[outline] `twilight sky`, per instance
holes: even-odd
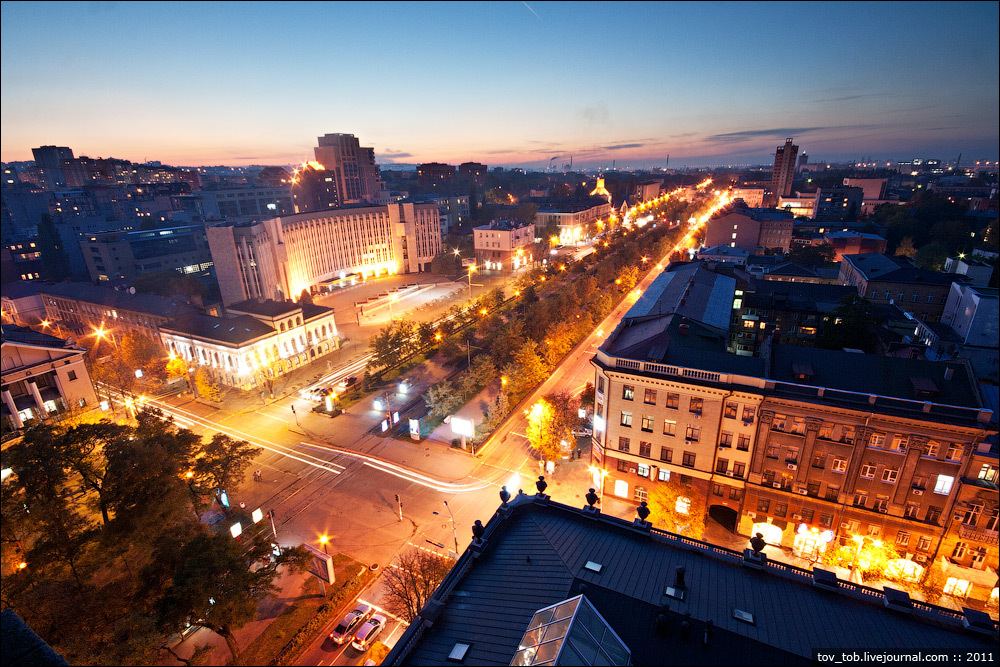
[[[83,3],[3,2],[0,72],[0,159],[8,161],[31,159],[30,148],[44,144],[68,145],[79,155],[157,160],[176,165],[285,164],[310,159],[317,136],[329,132],[350,132],[375,149],[379,162],[477,161],[492,165],[546,166],[574,161],[574,165],[662,166],[669,153],[671,166],[763,162],[788,135],[815,161],[878,158],[997,159],[1000,74],[997,3],[918,2],[908,3],[578,3],[572,2],[414,3]]]

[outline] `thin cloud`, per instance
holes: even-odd
[[[642,147],[646,144],[640,143],[631,143],[627,144],[621,144],[601,147],[602,150],[616,150]]]
[[[522,0],[522,4],[533,14],[538,18],[540,19],[540,17],[537,13],[532,7]]]
[[[383,152],[376,153],[376,156],[383,159],[390,159],[412,157],[414,154],[407,152],[395,151],[391,149]]]
[[[780,136],[790,136],[818,130],[831,129],[827,127],[801,127],[797,128],[781,128],[748,130],[737,132],[717,134],[707,137],[710,140],[721,142],[737,142],[746,141],[757,137]]]

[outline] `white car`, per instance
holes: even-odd
[[[353,611],[347,614],[330,634],[329,638],[335,643],[342,646],[351,636],[354,631],[372,615],[373,608],[367,605],[362,604],[358,604]]]
[[[380,614],[376,614],[369,619],[356,633],[352,642],[352,647],[361,652],[365,652],[375,640],[386,625],[386,617]]]

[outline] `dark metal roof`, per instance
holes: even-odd
[[[166,298],[149,294],[138,293],[132,294],[127,291],[121,291],[106,287],[94,286],[88,283],[58,283],[40,286],[38,290],[39,294],[87,302],[111,308],[125,310],[163,317],[172,318],[199,311],[200,309],[183,301],[179,298]]]
[[[11,609],[5,609],[0,616],[0,652],[3,656],[3,665],[13,667],[28,666],[32,667],[54,665],[68,665],[65,659],[55,651],[42,639]]]
[[[206,340],[237,346],[252,342],[264,336],[275,334],[275,329],[252,316],[246,315],[230,318],[224,318],[198,314],[193,314],[166,323],[159,328],[161,332],[169,333],[173,332]]]
[[[880,592],[844,583],[841,592],[817,590],[808,571],[786,566],[758,570],[743,567],[740,553],[658,531],[648,532],[620,519],[591,513],[533,496],[519,495],[511,501],[510,513],[497,512],[487,525],[482,546],[470,545],[422,613],[428,615],[429,625],[419,618],[411,624],[383,665],[443,665],[456,642],[471,645],[463,664],[508,666],[535,611],[582,593],[630,648],[633,664],[811,664],[813,649],[835,647],[877,650],[979,650],[992,645],[990,638],[962,630],[959,619],[948,610],[926,606],[907,614],[884,610]],[[673,585],[677,566],[685,567],[686,596],[683,602],[666,597],[665,588]],[[733,618],[734,608],[754,615],[753,625]],[[589,560],[603,565],[600,574],[583,567]],[[708,620],[714,625],[706,646],[702,641]],[[685,614],[689,614],[690,634],[680,631]],[[657,632],[657,614],[666,615],[666,625]]]
[[[262,300],[251,299],[234,303],[228,307],[229,310],[244,313],[264,316],[273,318],[288,315],[301,309],[301,305],[290,301],[277,301],[270,299]]]
[[[0,329],[3,343],[16,343],[37,346],[64,349],[62,348],[76,349],[74,345],[63,339],[40,332],[34,330],[29,328],[10,324],[4,324]]]

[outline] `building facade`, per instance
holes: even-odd
[[[927,322],[936,322],[940,320],[953,282],[964,283],[965,278],[956,274],[949,274],[918,268],[908,258],[874,253],[851,255],[843,255],[840,263],[839,284],[856,286],[860,295],[875,303],[892,303]]]
[[[799,147],[793,144],[792,138],[788,138],[783,146],[777,146],[776,151],[771,183],[771,189],[774,197],[786,197],[790,195],[792,190],[792,183],[795,173],[797,156]]]
[[[61,339],[20,326],[4,324],[2,328],[2,343],[0,347],[2,363],[2,420],[5,432],[23,427],[26,422],[44,419],[52,414],[78,408],[97,407],[97,399],[84,362],[85,349],[76,345],[70,340]]]
[[[352,134],[333,133],[318,138],[318,145],[314,149],[315,158],[326,171],[330,172],[338,197],[338,205],[346,203],[366,201],[373,202],[383,187],[378,166],[375,162],[373,148],[360,146],[359,140]]]
[[[787,252],[791,246],[794,217],[786,211],[766,208],[752,208],[737,202],[728,206],[707,222],[706,229],[705,246],[727,245],[755,252],[761,249],[775,249]]]
[[[532,264],[535,233],[535,226],[530,223],[513,220],[495,220],[486,225],[474,227],[474,246],[477,264],[488,270],[497,270],[508,273]]]
[[[47,323],[58,330],[71,332],[78,336],[93,336],[95,331],[104,331],[113,345],[127,332],[135,331],[160,344],[159,328],[172,319],[201,311],[202,307],[195,302],[184,302],[152,295],[136,293],[83,283],[59,283],[40,286],[38,292],[44,308]]]
[[[208,368],[215,379],[226,386],[247,390],[268,386],[273,379],[338,349],[339,345],[333,310],[325,307],[287,302],[250,300],[227,307],[228,318],[194,314],[168,322],[160,327],[161,339],[168,353],[194,365]]]
[[[454,185],[456,181],[456,166],[440,163],[433,162],[420,164],[417,168],[418,184],[423,187],[438,188],[447,188]]]
[[[630,312],[593,357],[596,393],[592,462],[604,493],[636,502],[644,501],[655,484],[680,484],[683,493],[703,497],[708,514],[745,536],[761,532],[769,543],[783,545],[802,558],[819,558],[828,546],[866,538],[894,544],[900,556],[895,566],[915,580],[937,575],[932,566],[949,526],[974,454],[996,434],[995,414],[983,404],[970,367],[965,361],[939,362],[779,345],[757,359],[723,353],[727,334],[689,318],[649,305]],[[961,597],[972,590],[964,583],[954,594]]]
[[[359,206],[280,217],[249,224],[211,226],[206,230],[224,304],[255,298],[282,300],[297,299],[303,290],[309,290],[321,282],[353,273],[379,275],[425,271],[441,249],[439,208],[433,204],[398,203],[381,206]]]
[[[591,232],[591,226],[600,222],[607,226],[612,210],[610,203],[603,197],[596,196],[580,200],[562,200],[549,198],[532,201],[539,206],[535,219],[536,228],[541,229],[550,226],[557,226],[560,245],[572,245],[582,242]]]
[[[161,229],[126,232],[111,232],[89,236],[78,242],[92,282],[103,282],[134,278],[142,274],[173,271],[186,275],[208,278],[214,275],[211,255],[203,225],[196,225]]]

